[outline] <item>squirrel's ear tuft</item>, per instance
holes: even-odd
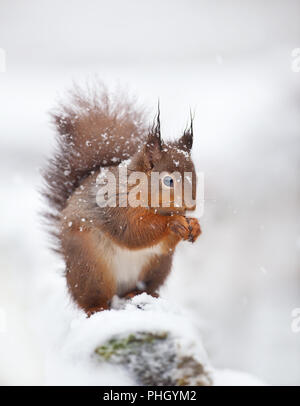
[[[189,152],[191,151],[193,143],[193,117],[191,116],[190,126],[185,130],[183,135],[179,140],[179,148],[182,150]]]
[[[162,149],[161,133],[160,126],[160,111],[158,106],[158,113],[156,118],[151,129],[150,130],[148,137],[146,141],[145,150],[146,163],[150,168],[150,170],[153,166],[154,161],[159,159]]]

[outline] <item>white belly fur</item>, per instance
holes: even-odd
[[[117,294],[120,296],[137,288],[137,282],[139,282],[139,277],[141,272],[145,266],[153,256],[162,254],[162,244],[160,243],[154,246],[148,248],[131,250],[119,246],[105,235],[101,234],[103,254],[104,256],[109,258],[108,265],[112,272],[117,286]]]
[[[139,278],[141,272],[145,266],[153,256],[161,254],[161,244],[148,248],[137,250],[130,250],[125,248],[119,247],[115,245],[114,250],[114,255],[112,263],[112,267],[117,285],[117,291],[118,295],[121,295],[132,290],[136,289]]]

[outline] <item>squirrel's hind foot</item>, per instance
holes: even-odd
[[[92,307],[86,310],[85,311],[87,315],[87,318],[89,318],[94,314],[98,312],[104,311],[105,310],[109,310],[110,308],[110,306],[108,305],[104,306],[100,306]]]
[[[150,293],[146,291],[139,290],[135,290],[131,292],[130,292],[124,296],[124,299],[130,300],[131,299],[134,297],[143,293],[146,293],[151,296],[155,298],[157,298],[160,296],[156,293]]]

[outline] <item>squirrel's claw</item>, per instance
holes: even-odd
[[[199,223],[197,219],[195,218],[188,218],[189,228],[189,232],[190,232],[188,240],[193,243],[194,242],[195,242],[198,237],[201,233],[201,228]]]
[[[169,227],[172,232],[178,235],[181,239],[186,240],[190,239],[189,238],[190,233],[189,228],[189,224],[186,219],[186,218],[182,216],[175,219],[169,224]]]
[[[181,239],[190,241],[191,243],[195,242],[198,237],[201,233],[201,229],[198,220],[195,218],[187,218],[183,216],[182,217],[178,217],[172,221],[169,225],[170,230],[176,234],[180,236]]]

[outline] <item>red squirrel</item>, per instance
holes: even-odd
[[[129,297],[144,292],[154,296],[169,274],[176,245],[182,240],[194,242],[201,233],[200,226],[197,219],[186,217],[186,204],[174,205],[174,184],[171,176],[172,172],[192,173],[192,195],[196,197],[196,177],[194,165],[191,158],[191,150],[193,142],[193,127],[191,118],[191,124],[176,142],[162,142],[159,112],[154,123],[149,129],[145,124],[144,113],[136,107],[134,103],[123,97],[114,98],[100,85],[94,90],[90,90],[85,94],[82,90],[74,89],[67,103],[63,103],[51,114],[57,130],[57,148],[44,173],[45,187],[44,194],[48,201],[49,210],[46,215],[56,240],[56,250],[63,256],[66,266],[66,278],[69,291],[76,304],[89,315],[102,310],[109,309],[114,296]],[[116,175],[120,165],[126,166],[129,174],[135,171],[143,172],[149,180],[152,172],[167,173],[167,179],[163,179],[170,191],[169,207],[162,207],[161,186],[156,197],[160,205],[152,206],[150,194],[147,205],[119,207],[100,207],[97,203],[97,179],[104,167]],[[119,189],[115,194],[120,197]]]

